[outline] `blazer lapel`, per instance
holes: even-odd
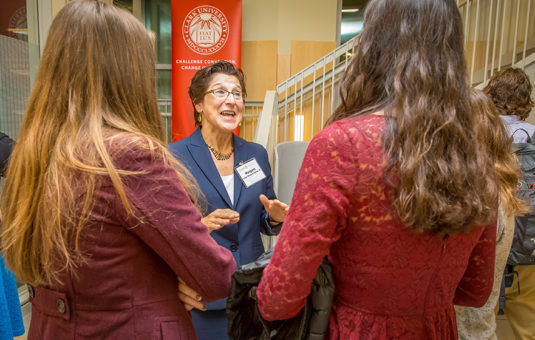
[[[227,191],[224,185],[217,169],[214,163],[209,150],[206,145],[199,128],[192,134],[191,142],[187,146],[192,157],[207,179],[217,191],[229,207],[233,207]]]
[[[248,159],[244,159],[247,155],[245,154],[245,150],[242,148],[244,144],[242,140],[235,135],[233,135],[234,141],[234,203],[236,207],[240,196],[242,189],[244,185],[241,179],[237,173],[235,169],[242,161],[246,161]]]

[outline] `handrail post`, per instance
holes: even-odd
[[[272,162],[274,149],[277,139],[277,129],[278,107],[278,95],[276,91],[267,91],[265,96],[263,108],[257,121],[257,126],[253,141],[261,145],[266,149],[271,162]]]

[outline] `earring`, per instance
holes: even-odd
[[[240,120],[239,125],[240,126],[242,126],[242,122]]]
[[[202,121],[202,116],[203,115],[199,114],[198,119],[198,120],[199,125]]]

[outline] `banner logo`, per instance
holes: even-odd
[[[8,30],[10,36],[24,41],[28,41],[27,24],[27,18],[26,7],[25,5],[15,11],[10,18],[7,30]]]
[[[211,6],[206,5],[199,6],[190,11],[186,16],[183,23],[182,28],[183,37],[186,44],[190,49],[196,53],[203,55],[209,55],[218,51],[226,44],[229,34],[229,24],[225,15],[218,8]]]

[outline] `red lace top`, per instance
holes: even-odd
[[[474,227],[470,233],[443,238],[429,233],[419,233],[405,226],[392,215],[391,189],[383,182],[382,171],[384,165],[381,138],[384,127],[384,118],[380,116],[363,116],[339,121],[322,130],[310,143],[300,171],[291,205],[270,264],[265,270],[257,292],[260,312],[268,321],[292,317],[303,307],[312,280],[324,256],[328,255],[333,267],[336,286],[334,303],[330,323],[330,339],[458,339],[453,304],[481,307],[486,301],[492,289],[495,246],[496,226]]]

